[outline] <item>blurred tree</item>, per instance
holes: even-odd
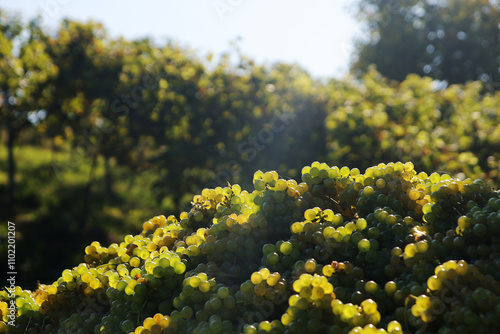
[[[204,118],[198,115],[199,100],[197,96],[197,83],[204,70],[200,62],[192,59],[187,52],[172,44],[159,48],[147,39],[132,42],[126,46],[123,61],[123,66],[111,105],[105,117],[115,119],[120,128],[112,132],[117,135],[116,149],[123,153],[118,158],[119,162],[137,171],[152,169],[160,179],[154,190],[157,190],[159,201],[168,193],[177,199],[187,185],[183,176],[184,170],[198,165],[203,156],[196,156],[192,148],[192,143],[195,137],[191,124],[193,117]]]
[[[359,75],[367,71],[369,64],[375,64],[379,72],[387,78],[401,81],[410,73],[429,76],[439,80],[446,80],[449,84],[460,83],[480,79],[491,89],[496,90],[500,88],[500,34],[498,25],[500,21],[500,2],[495,0],[409,0],[405,1],[385,0],[359,0],[358,15],[366,24],[369,38],[356,42],[357,56],[351,67]]]
[[[57,72],[57,68],[52,62],[46,51],[46,36],[41,28],[39,19],[32,20],[27,27],[23,26],[19,17],[12,15],[8,15],[0,10],[0,118],[5,122],[7,136],[8,158],[8,202],[11,206],[14,202],[15,176],[15,163],[13,150],[15,141],[19,134],[24,128],[40,123],[44,118],[42,109],[46,108],[51,89],[46,84]]]
[[[390,161],[412,161],[417,168],[426,172],[445,171],[461,177],[483,178],[492,184],[497,183],[500,178],[500,100],[500,91],[485,93],[480,82],[472,82],[465,84],[455,84],[441,90],[435,90],[432,78],[411,74],[401,83],[392,82],[384,78],[372,66],[362,79],[362,84],[354,80],[332,84],[328,89],[332,106],[325,119],[329,160],[339,165],[352,165],[362,169],[378,163]]]
[[[115,131],[121,123],[117,119],[118,115],[108,112],[114,99],[118,95],[117,89],[122,66],[122,60],[126,44],[122,41],[114,41],[107,38],[105,30],[101,24],[92,22],[82,23],[64,20],[55,36],[48,41],[48,50],[54,62],[60,70],[58,74],[51,82],[55,93],[47,108],[47,120],[45,129],[47,137],[54,138],[57,145],[68,142],[71,148],[71,154],[67,164],[53,163],[54,168],[59,178],[67,170],[77,167],[83,159],[90,158],[91,166],[84,201],[82,207],[83,213],[81,217],[83,224],[87,214],[97,158],[101,155],[105,158],[107,194],[111,195],[111,171],[108,160],[120,151],[121,146],[116,146],[116,136],[109,136],[110,132]]]

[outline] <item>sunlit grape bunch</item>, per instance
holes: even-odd
[[[430,328],[438,328],[443,331],[458,329],[462,331],[473,332],[480,323],[491,330],[500,329],[499,313],[500,309],[500,282],[494,280],[492,276],[481,273],[476,266],[470,265],[464,260],[450,260],[436,267],[433,275],[427,279],[428,293],[414,298],[414,303],[411,307],[411,316],[425,323]]]
[[[52,284],[40,284],[34,292],[17,287],[11,293],[0,291],[0,332],[25,333],[131,333],[136,334],[167,333],[192,334],[238,333],[251,334],[274,333],[364,333],[491,333],[500,331],[500,194],[480,180],[457,179],[448,174],[417,172],[411,162],[379,164],[362,172],[356,168],[329,166],[325,163],[315,162],[303,168],[300,179],[285,178],[274,171],[257,171],[253,178],[254,189],[244,190],[238,185],[206,189],[193,197],[191,210],[176,216],[158,216],[144,222],[140,233],[127,235],[122,242],[104,246],[95,241],[85,248],[82,263],[64,271]]]

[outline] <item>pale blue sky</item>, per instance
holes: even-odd
[[[346,9],[354,2],[350,0],[310,0],[306,1],[292,0],[194,0],[174,1],[168,0],[158,1],[146,0],[142,2],[126,0],[95,1],[61,0],[0,0],[0,9],[20,11],[26,19],[41,13],[47,26],[56,27],[63,17],[84,21],[92,18],[103,23],[111,36],[123,36],[129,39],[150,36],[160,42],[166,38],[170,38],[184,46],[197,50],[201,56],[211,51],[216,55],[229,50],[231,41],[241,36],[239,45],[243,52],[260,63],[269,63],[277,61],[298,63],[316,77],[334,77],[339,78],[346,75],[354,37],[361,35],[360,26],[353,17],[352,12]]]

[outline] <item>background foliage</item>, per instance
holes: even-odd
[[[433,78],[446,81],[451,84],[480,79],[490,90],[498,90],[500,81],[500,59],[498,55],[500,40],[498,22],[500,22],[500,3],[496,0],[408,0],[404,1],[384,0],[361,0],[357,2],[359,18],[367,25],[367,37],[357,42],[357,58],[353,63],[354,70],[364,72],[372,64],[376,64],[382,75],[391,79],[402,80],[410,73],[429,76]]]
[[[205,187],[225,186],[229,182],[249,187],[254,170],[277,170],[281,176],[292,178],[300,172],[298,168],[319,159],[334,165],[366,167],[389,161],[412,160],[418,170],[430,172],[445,170],[461,177],[484,178],[492,185],[500,182],[500,94],[493,83],[498,80],[497,60],[492,55],[498,48],[498,37],[482,34],[498,21],[498,8],[485,1],[459,1],[442,7],[419,1],[398,9],[405,16],[393,14],[388,25],[381,25],[376,14],[391,8],[388,1],[361,1],[361,12],[378,42],[359,46],[357,61],[353,63],[353,76],[340,80],[319,81],[298,66],[278,63],[268,66],[257,64],[240,53],[236,59],[227,55],[216,61],[193,53],[174,44],[158,45],[147,39],[131,41],[109,38],[103,26],[95,22],[82,23],[65,20],[57,31],[49,34],[35,19],[25,26],[19,16],[0,11],[0,110],[2,147],[0,152],[0,220],[17,222],[18,256],[24,274],[19,283],[28,288],[36,284],[35,279],[48,280],[59,275],[61,269],[81,261],[75,254],[93,239],[104,243],[116,241],[154,215],[179,212],[187,208],[193,195]],[[462,29],[468,35],[465,40],[446,39],[434,45],[433,53],[426,51],[411,64],[396,62],[405,58],[398,52],[429,49],[431,32],[437,27],[453,37],[450,29]],[[472,69],[464,71],[465,64],[446,60],[458,50],[463,51]],[[481,23],[476,35],[459,26],[473,27],[477,14],[466,6],[479,6]],[[483,52],[465,53],[473,48],[464,42],[477,43],[488,36]],[[444,18],[451,9],[466,13],[448,24]],[[433,64],[430,72],[422,70],[427,61]],[[401,33],[387,40],[389,31]],[[434,15],[422,16],[419,8]],[[386,59],[398,66],[385,66]],[[451,86],[433,79],[448,80]]]

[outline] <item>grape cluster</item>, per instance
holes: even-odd
[[[16,327],[7,326],[11,294],[0,292],[0,332],[39,333],[194,333],[199,334],[232,333],[256,334],[267,333],[433,333],[487,333],[500,330],[500,195],[481,180],[458,180],[446,174],[415,172],[412,162],[380,164],[361,173],[357,168],[331,167],[324,163],[315,162],[303,168],[301,182],[280,178],[278,173],[257,171],[254,175],[254,190],[248,192],[237,185],[204,190],[193,198],[191,211],[175,216],[157,216],[144,223],[141,234],[125,236],[123,242],[104,247],[95,241],[85,248],[84,263],[64,271],[57,280],[32,292],[16,287],[14,294],[16,309]]]
[[[435,267],[434,275],[428,278],[427,285],[430,293],[413,298],[411,309],[412,320],[426,323],[444,333],[455,331],[459,333],[470,333],[478,330],[482,332],[500,329],[500,282],[496,281],[491,275],[485,275],[474,265],[470,265],[464,260],[450,260]]]

